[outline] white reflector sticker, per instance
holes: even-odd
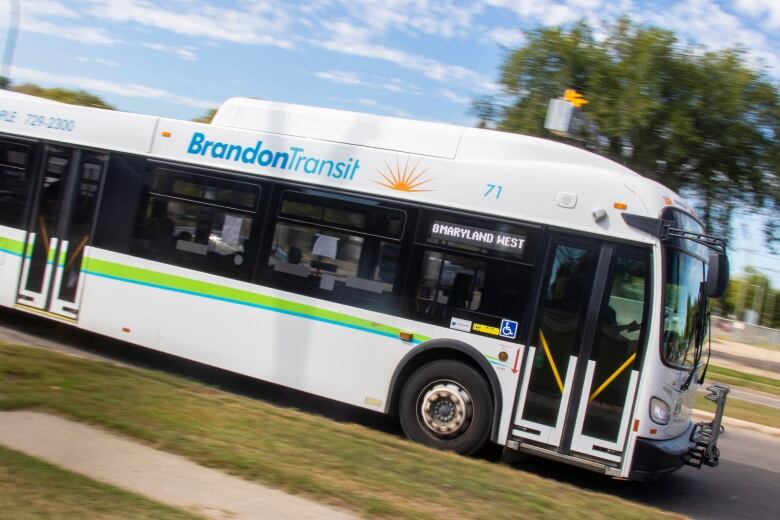
[[[466,332],[470,332],[472,325],[472,321],[452,317],[451,320],[450,328],[453,329]]]

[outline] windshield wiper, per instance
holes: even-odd
[[[631,214],[623,213],[621,215],[623,219],[628,225],[657,237],[662,241],[672,238],[678,238],[690,240],[705,246],[719,253],[725,253],[726,249],[726,243],[723,239],[702,233],[698,233],[681,229],[675,228],[673,221]]]

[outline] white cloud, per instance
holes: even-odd
[[[67,6],[61,2],[53,0],[24,0],[22,7],[22,11],[25,17],[31,14],[35,14],[67,18],[79,18],[79,14],[71,7]]]
[[[86,12],[100,19],[115,22],[130,22],[183,35],[242,44],[272,46],[291,49],[295,45],[286,35],[290,20],[284,5],[266,1],[246,3],[244,10],[215,7],[202,2],[192,2],[185,0],[164,3],[172,9],[161,8],[157,3],[146,0],[90,0],[91,5]]]
[[[315,76],[330,82],[344,85],[359,86],[377,90],[383,90],[395,93],[404,93],[419,94],[419,88],[414,85],[404,82],[397,78],[386,78],[379,76],[370,76],[368,79],[353,71],[328,70],[316,72]]]
[[[486,38],[490,41],[505,47],[515,48],[521,45],[525,40],[524,34],[521,30],[501,27],[498,27],[493,29],[486,34]]]
[[[148,42],[143,42],[139,45],[143,47],[154,50],[175,55],[181,59],[187,61],[197,61],[197,55],[195,51],[195,47],[187,46],[174,46]]]
[[[82,26],[65,26],[61,24],[56,24],[45,20],[41,20],[34,17],[23,17],[22,17],[19,30],[52,36],[52,35],[89,45],[115,45],[121,41],[111,36],[109,32],[102,28]]]
[[[376,111],[377,111],[397,117],[402,117],[407,118],[411,117],[411,114],[405,110],[394,106],[383,104],[372,98],[361,98],[354,101],[359,105]]]
[[[438,91],[439,96],[440,96],[451,101],[455,103],[464,105],[469,104],[471,100],[469,97],[458,94],[448,89],[442,89]]]
[[[780,28],[780,0],[736,0],[730,5],[718,0],[682,0],[670,2],[661,9],[655,8],[652,3],[639,5],[631,0],[480,0],[484,5],[513,12],[517,18],[517,23],[522,26],[567,24],[584,18],[594,29],[595,36],[600,39],[605,37],[604,22],[608,23],[625,14],[640,23],[654,25],[674,31],[687,43],[700,45],[705,49],[720,49],[739,46],[748,50],[748,55],[754,66],[765,66],[776,76],[780,75],[780,49],[776,37],[750,27],[746,16],[752,17],[769,30]],[[495,30],[501,36],[500,29],[494,29],[487,37],[495,36]]]
[[[734,9],[754,18],[760,19],[764,26],[770,29],[776,29],[780,28],[780,1],[776,0],[736,0]]]
[[[740,46],[747,49],[754,66],[766,66],[776,74],[780,74],[780,62],[777,45],[770,41],[766,34],[747,27],[741,18],[725,10],[713,0],[685,0],[662,12],[646,14],[639,19],[674,31],[690,43],[700,44],[706,49],[720,49]]]
[[[575,9],[563,3],[541,0],[482,0],[487,4],[494,7],[501,7],[513,11],[517,15],[520,20],[527,21],[532,20],[545,25],[558,25],[575,21],[582,17],[582,10]],[[587,2],[591,4],[594,2]]]
[[[496,91],[496,86],[489,78],[471,69],[458,65],[448,64],[422,56],[408,53],[403,50],[375,43],[370,40],[371,33],[368,29],[356,27],[348,22],[341,21],[325,25],[331,32],[330,38],[312,43],[327,49],[346,54],[382,60],[418,72],[431,79],[438,81],[457,81],[466,83],[483,90]]]
[[[614,18],[630,12],[633,8],[633,0],[479,0],[484,4],[494,7],[507,9],[515,13],[523,25],[535,24],[548,25],[561,25],[585,19],[592,25],[597,25],[600,20]]]
[[[483,10],[483,6],[476,2],[465,3],[448,0],[339,0],[334,2],[320,3],[318,11],[326,7],[331,11],[342,13],[358,23],[371,29],[373,34],[383,34],[393,30],[394,36],[399,30],[408,34],[420,33],[448,38],[467,36],[471,31],[475,16]]]
[[[13,67],[13,78],[57,86],[64,85],[86,90],[113,94],[125,97],[154,99],[170,103],[204,109],[212,108],[219,105],[219,102],[183,96],[165,90],[134,83],[116,83],[101,79],[82,76],[74,76],[20,67]]]
[[[91,26],[74,25],[74,20],[82,18],[75,8],[54,0],[26,0],[21,4],[20,15],[20,27],[21,31],[60,37],[89,45],[112,45],[120,42],[104,28]],[[67,18],[66,22],[60,21],[53,23],[45,18]],[[0,9],[0,13],[6,14],[7,7],[3,5]],[[4,22],[0,25],[5,29]]]
[[[94,63],[110,67],[115,68],[119,67],[119,63],[115,61],[99,58],[93,58],[85,56],[76,56],[73,58],[77,61],[84,63]]]
[[[332,70],[330,71],[324,71],[316,72],[315,75],[320,78],[334,83],[359,86],[357,85],[365,85],[365,83],[356,72]]]

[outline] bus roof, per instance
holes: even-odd
[[[446,124],[383,116],[245,98],[230,98],[219,108],[212,122],[213,125],[330,141],[418,155],[472,161],[525,161],[556,162],[582,166],[603,168],[621,174],[638,175],[615,162],[576,147],[544,139],[511,133]]]
[[[148,155],[161,159],[199,164],[251,174],[353,190],[365,193],[542,223],[603,235],[651,243],[656,239],[624,224],[615,203],[627,204],[629,212],[657,218],[666,206],[676,206],[690,213],[691,209],[673,191],[610,160],[581,149],[553,141],[510,133],[242,98],[229,99],[217,112],[211,125],[71,105],[0,91],[0,131],[91,147]],[[72,121],[72,128],[67,131],[50,122]],[[592,215],[602,209],[608,217],[597,221]]]

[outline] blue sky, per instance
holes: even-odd
[[[567,24],[584,17],[596,26],[626,13],[637,21],[674,30],[686,41],[711,49],[738,45],[747,49],[753,65],[765,68],[774,82],[780,78],[780,0],[689,0],[675,1],[631,0],[318,0],[304,1],[262,0],[168,0],[162,3],[146,0],[22,0],[22,20],[11,77],[13,81],[84,89],[94,92],[122,110],[189,119],[235,95],[459,124],[473,124],[467,108],[473,96],[496,92],[497,69],[509,49],[523,43],[524,31],[543,25]],[[739,218],[733,261],[738,270],[746,263],[762,266],[780,287],[780,258],[766,252],[755,216]],[[0,0],[0,37],[5,38],[9,0]]]

